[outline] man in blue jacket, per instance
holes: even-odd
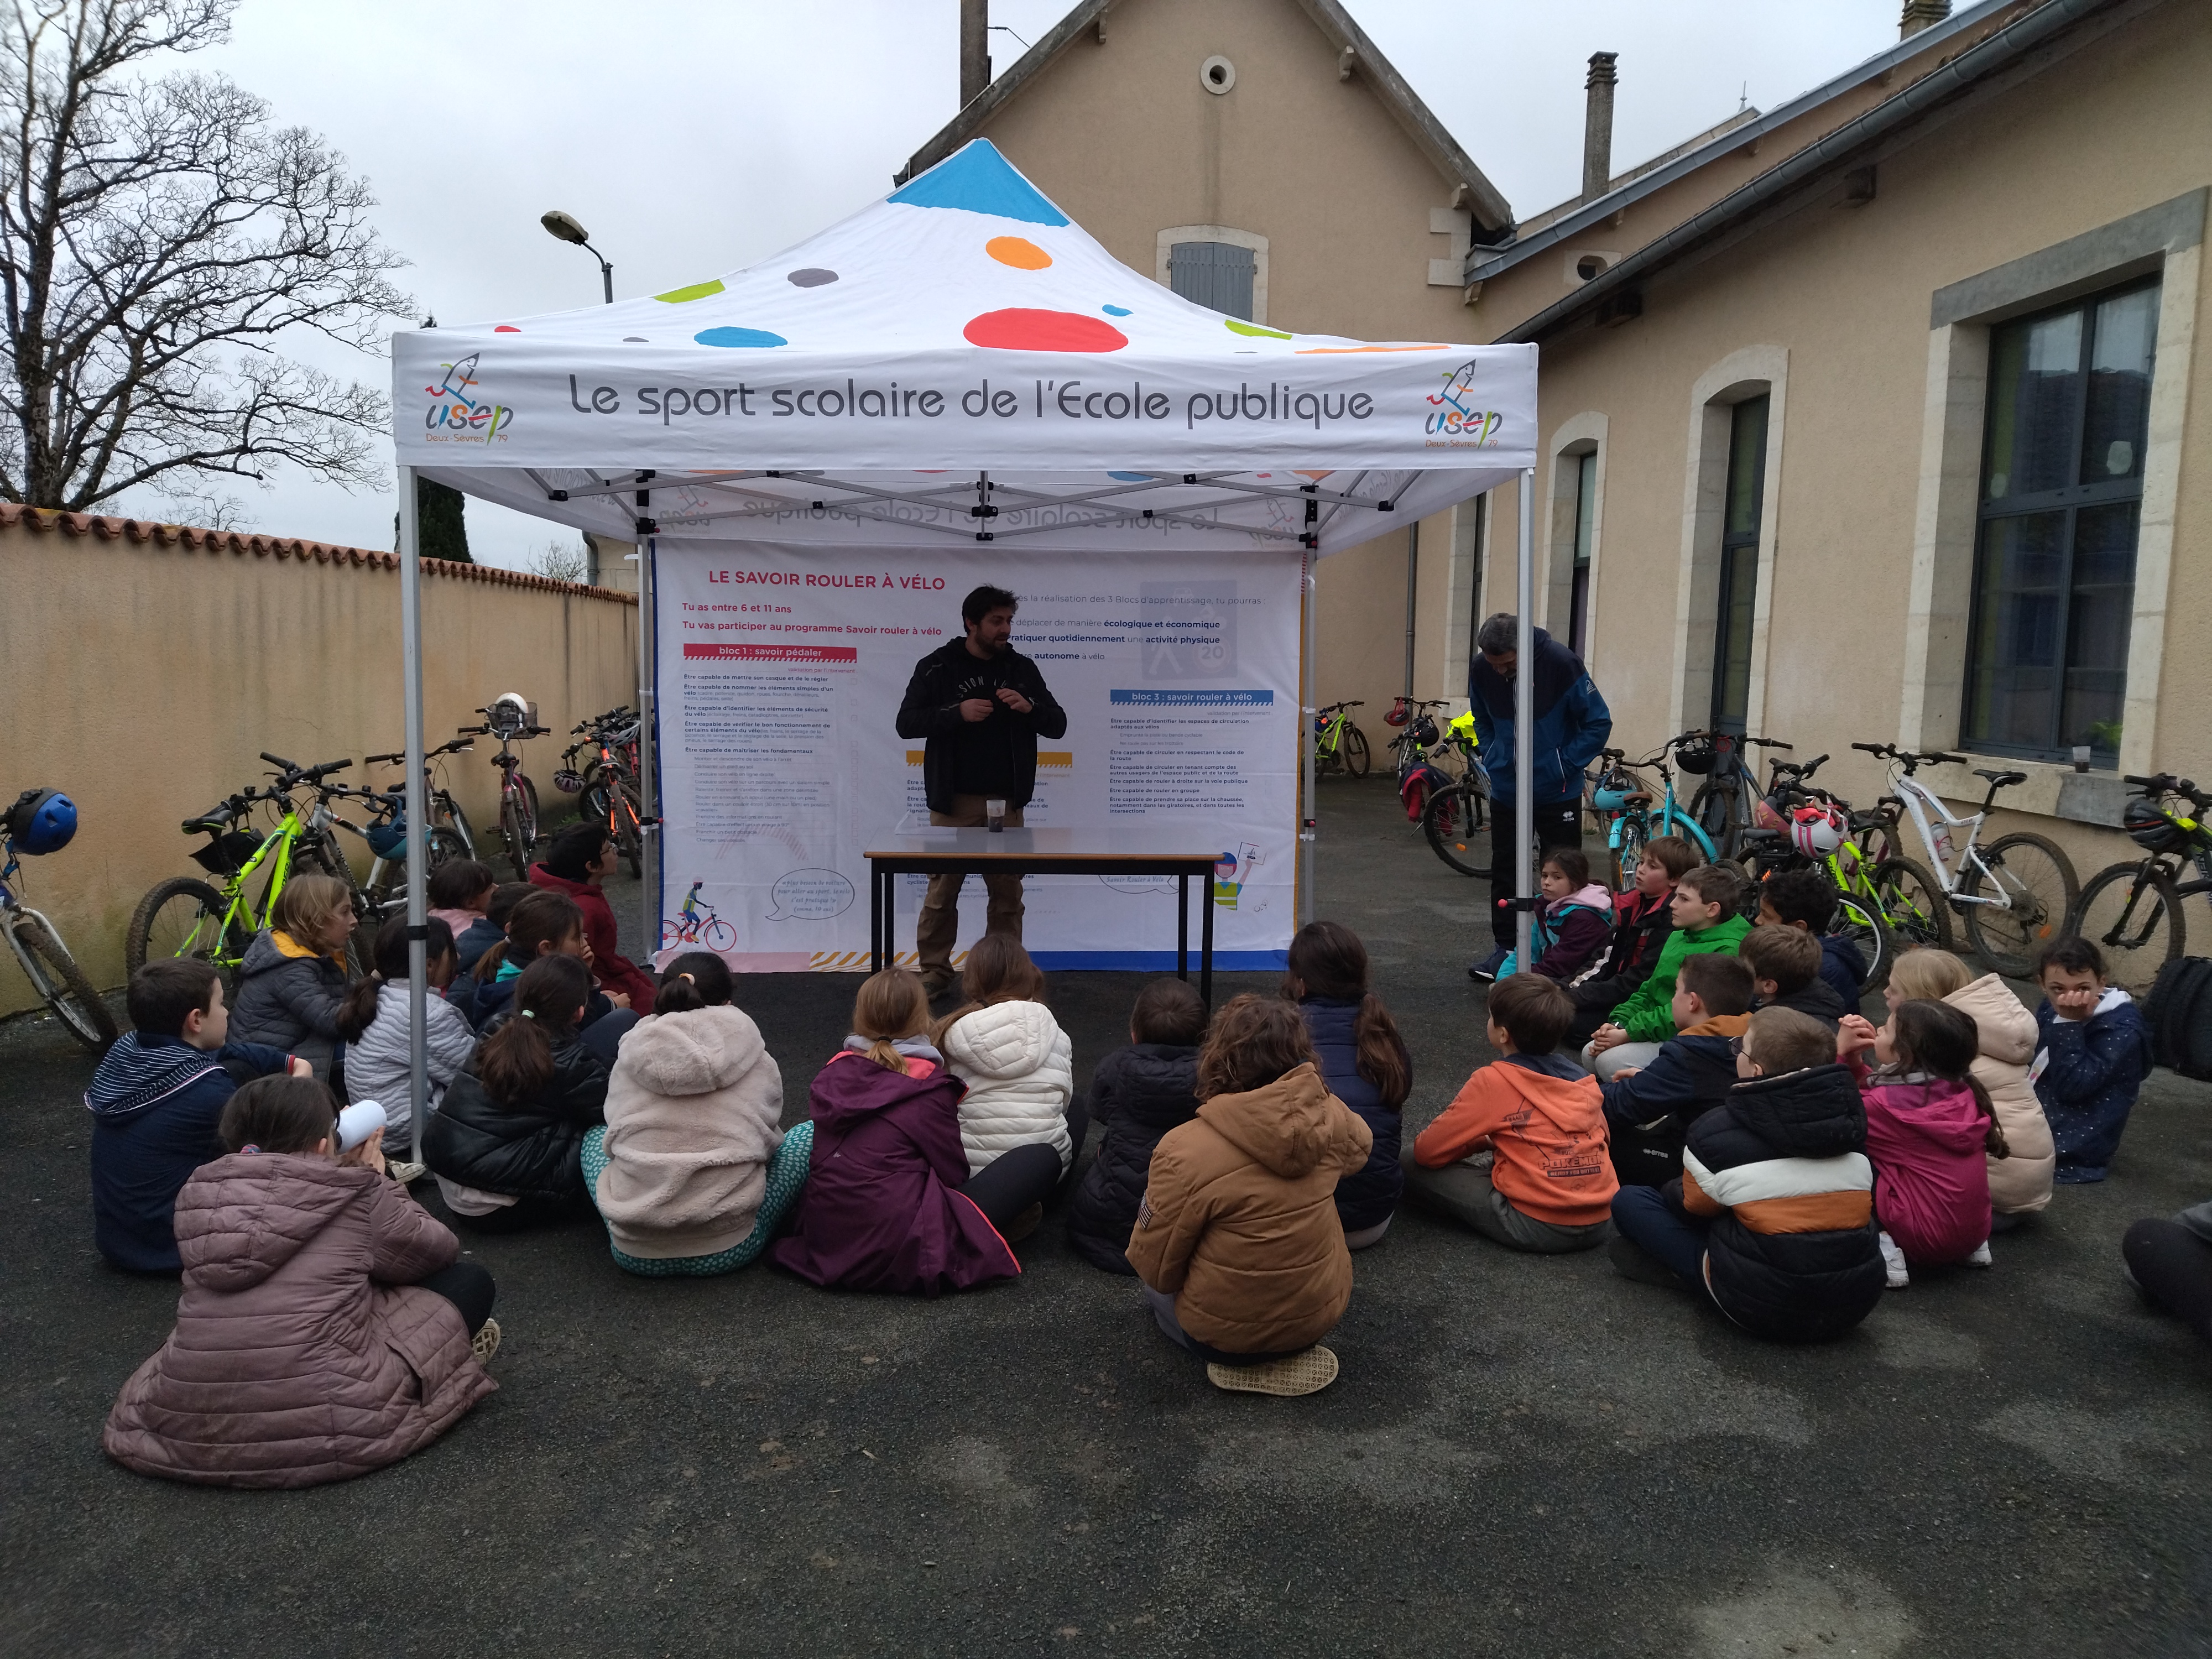
[[[1532,832],[1543,848],[1580,846],[1583,774],[1606,745],[1612,726],[1610,711],[1577,654],[1541,629],[1534,629],[1533,797],[1524,820],[1516,797],[1516,681],[1522,667],[1517,659],[1517,617],[1500,612],[1485,621],[1477,636],[1478,654],[1471,665],[1469,694],[1481,758],[1491,777],[1492,866],[1491,891],[1493,951],[1469,966],[1470,977],[1491,981],[1515,945],[1516,866],[1513,853],[1521,837]]]
[[[134,1271],[177,1273],[181,1266],[173,1230],[176,1196],[197,1168],[227,1153],[216,1133],[224,1107],[240,1083],[267,1074],[313,1075],[308,1063],[264,1045],[227,1042],[228,1013],[217,970],[203,960],[168,958],[149,962],[131,977],[126,1004],[134,1029],[122,1036],[101,1059],[84,1099],[92,1114],[91,1175],[96,1249],[112,1265]]]

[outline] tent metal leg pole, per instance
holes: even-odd
[[[657,647],[657,586],[655,564],[657,538],[648,535],[641,547],[639,611],[640,808],[645,822],[641,828],[642,951],[648,967],[659,945],[661,921],[661,848],[656,744],[657,719],[655,654]]]
[[[419,1161],[428,1114],[427,1018],[427,809],[424,763],[424,716],[422,669],[419,534],[416,471],[410,465],[398,468],[405,777],[404,790],[406,916],[409,935],[409,1025],[410,1157]]]
[[[1312,732],[1316,696],[1317,605],[1316,553],[1310,547],[1304,552],[1302,586],[1304,630],[1299,703],[1301,710],[1297,737],[1301,747],[1303,786],[1299,849],[1301,888],[1298,917],[1301,925],[1315,921],[1317,907],[1316,885],[1318,812],[1317,809],[1316,747]],[[1212,897],[1210,885],[1206,896],[1206,920],[1210,928]]]
[[[1533,914],[1529,903],[1535,895],[1534,866],[1531,847],[1534,817],[1534,653],[1533,608],[1534,592],[1534,536],[1535,472],[1531,469],[1522,471],[1517,487],[1519,524],[1516,574],[1516,666],[1515,685],[1516,831],[1511,850],[1516,876],[1516,933],[1517,971],[1532,971]]]
[[[1409,705],[1415,694],[1419,567],[1419,556],[1418,522],[1408,526],[1404,678],[1404,696]]]

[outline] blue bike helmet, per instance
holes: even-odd
[[[374,825],[366,831],[366,841],[371,850],[379,859],[389,860],[400,855],[405,842],[406,831],[404,819],[398,819],[389,823]]]
[[[58,851],[69,844],[77,828],[77,811],[71,799],[52,788],[25,790],[0,821],[16,851],[31,855],[41,855]]]

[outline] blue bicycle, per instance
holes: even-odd
[[[118,1026],[108,1007],[70,954],[57,929],[44,915],[22,904],[11,884],[19,874],[21,856],[38,856],[60,850],[74,836],[76,821],[75,805],[57,791],[27,790],[0,817],[0,927],[27,978],[70,1034],[90,1048],[100,1051],[118,1036]]]
[[[1612,882],[1615,891],[1624,891],[1633,884],[1644,847],[1655,837],[1674,835],[1692,843],[1709,863],[1718,857],[1711,837],[1676,797],[1674,770],[1666,759],[1680,745],[1702,735],[1685,733],[1667,740],[1654,755],[1638,762],[1626,762],[1624,750],[1607,748],[1600,755],[1601,769],[1592,788],[1591,811],[1607,830],[1607,844],[1613,864]],[[1662,783],[1656,794],[1637,774],[1656,770]]]

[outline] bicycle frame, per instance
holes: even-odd
[[[15,924],[17,918],[34,920],[64,951],[68,948],[58,929],[44,914],[22,903],[9,884],[21,870],[20,860],[11,842],[4,848],[5,865],[0,867],[0,917],[7,917],[7,925],[0,927],[27,977],[36,989],[40,977],[28,957],[27,949],[18,939]]]
[[[1963,817],[1952,815],[1932,792],[1910,776],[1898,775],[1892,782],[1923,845],[1930,865],[1951,902],[2011,908],[2011,898],[1979,856],[1977,840],[1987,812],[1980,810]],[[1958,885],[1971,866],[1990,885],[1996,897],[1960,893]],[[1955,842],[1955,863],[1941,851],[1942,841],[1953,839],[1949,831],[1965,830],[1965,836]]]
[[[274,907],[290,872],[292,852],[297,841],[308,827],[301,822],[296,805],[288,803],[287,810],[278,826],[238,871],[225,880],[221,892],[227,902],[216,950],[210,952],[209,960],[225,968],[235,967],[242,958],[234,958],[221,949],[222,941],[231,938],[234,927],[243,924],[249,933],[258,933]],[[245,895],[251,878],[267,862],[270,867],[270,879],[263,892],[258,914]]]

